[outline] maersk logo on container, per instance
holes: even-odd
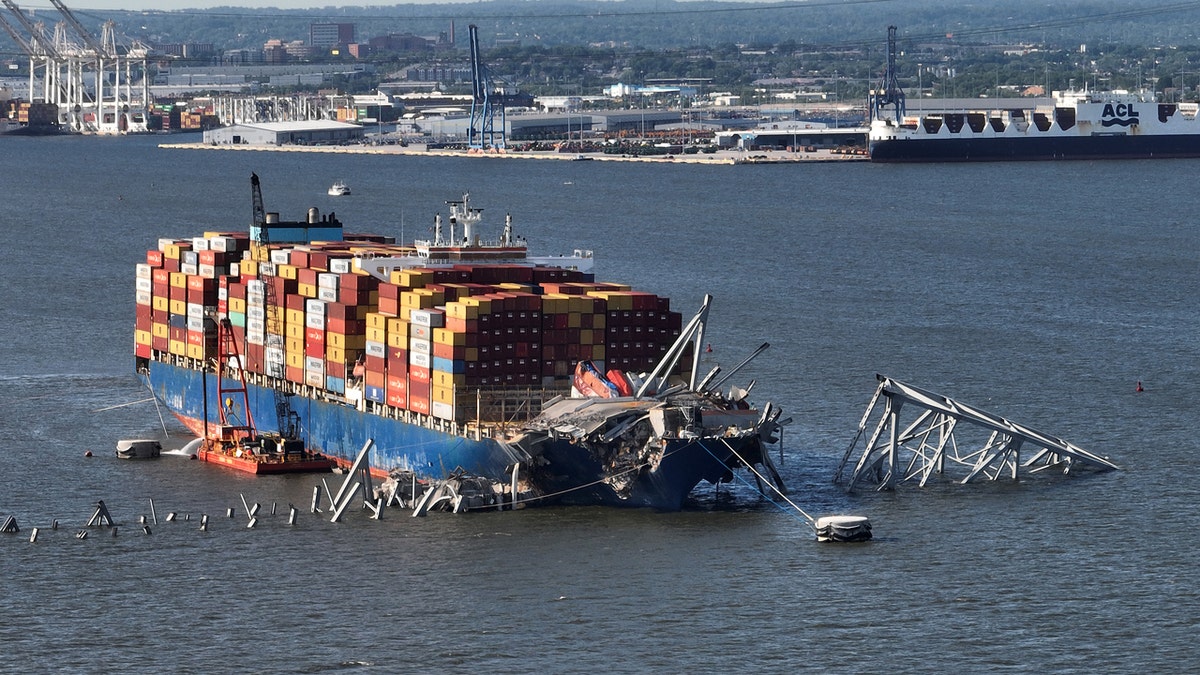
[[[1139,114],[1132,103],[1106,103],[1101,114],[1102,119],[1101,124],[1105,127],[1117,125],[1126,127],[1139,124]]]

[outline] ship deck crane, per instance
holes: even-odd
[[[282,334],[279,324],[281,313],[277,309],[276,286],[271,265],[261,265],[259,276],[264,284],[266,327],[264,343],[268,354],[265,359],[267,375],[277,380],[270,386],[273,392],[278,433],[286,440],[298,439],[300,422],[299,415],[292,409],[290,400],[291,394],[283,389],[285,379],[283,355],[284,349]],[[251,179],[253,212],[252,238],[259,248],[255,255],[256,259],[261,256],[266,258],[265,262],[269,262],[270,238],[258,175],[252,173]]]

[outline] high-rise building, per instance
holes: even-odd
[[[331,47],[339,45],[347,45],[355,42],[355,23],[311,23],[310,28],[310,45],[315,48]]]

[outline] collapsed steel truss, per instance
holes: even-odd
[[[1116,465],[1073,444],[943,396],[914,387],[878,374],[880,383],[838,468],[834,480],[852,490],[862,484],[874,484],[878,490],[892,490],[897,483],[918,481],[923,487],[934,474],[942,475],[957,468],[965,471],[960,483],[966,484],[982,477],[993,481],[1006,474],[1018,481],[1020,468],[1032,473],[1052,468],[1061,468],[1065,474],[1078,464],[1105,470],[1118,469]],[[846,467],[881,401],[882,412],[851,473],[846,474]],[[955,432],[963,426],[987,438],[982,446],[961,444]],[[901,409],[918,409],[917,418],[904,426],[901,421]],[[1027,460],[1021,461],[1022,449],[1033,451]]]

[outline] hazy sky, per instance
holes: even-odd
[[[454,0],[380,0],[335,4],[327,0],[63,0],[68,9],[77,10],[115,9],[134,10],[152,9],[157,10],[174,10],[221,7],[293,9],[330,7],[339,8],[346,5],[357,6],[412,4],[429,4],[456,1]],[[52,10],[53,6],[46,0],[16,0],[16,4],[23,9],[42,10]]]

